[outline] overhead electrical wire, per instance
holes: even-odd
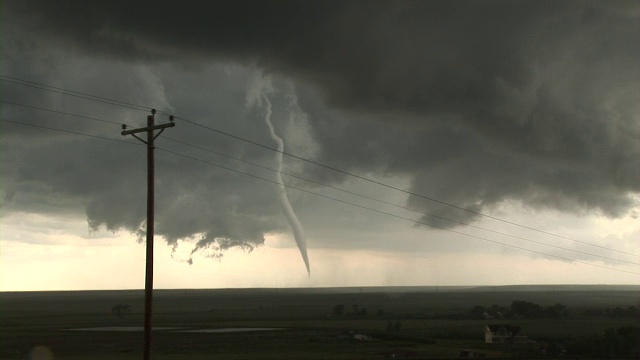
[[[428,216],[470,227],[529,242],[556,248],[559,249],[596,257],[604,259],[638,265],[640,264],[628,261],[568,248],[539,241],[529,239],[515,235],[502,232],[455,220],[421,211],[382,200],[330,185],[292,174],[282,172],[284,175],[338,191],[370,200]],[[166,136],[166,139],[194,148],[211,153],[237,161],[245,163],[277,173],[277,170],[258,164],[198,146]],[[34,109],[56,113],[100,122],[104,122],[119,125],[119,123],[102,119],[53,110],[9,101],[0,100],[0,102],[21,106]],[[52,130],[57,130],[45,126],[24,124],[30,126],[39,127]],[[18,123],[12,121],[7,122]]]
[[[0,118],[1,123],[2,122],[21,125],[31,127],[44,129],[54,131],[89,137],[121,143],[132,145],[138,145],[140,146],[144,144],[137,143],[101,136],[83,133],[70,130],[60,129],[55,128],[41,125],[26,123],[4,119]]]
[[[114,121],[106,120],[88,116],[82,115],[73,114],[66,112],[43,108],[35,106],[9,101],[0,98],[0,103],[3,103],[32,109],[50,112],[68,116],[86,119],[100,122],[118,125],[123,125],[123,123]],[[131,126],[126,124],[124,125]]]
[[[280,172],[284,175],[311,183],[338,191],[363,198],[417,213],[466,226],[521,240],[577,253],[630,264],[636,265],[640,265],[640,263],[618,259],[564,247],[526,238],[471,224],[428,213],[415,209],[365,195],[299,176],[284,172]],[[195,145],[166,136],[165,139],[172,141],[197,149],[257,167],[273,172],[278,172],[278,170],[262,165],[225,154]],[[616,251],[616,250],[607,248],[607,250]]]
[[[305,158],[297,155],[282,151],[284,155],[349,176],[413,196],[471,213],[494,220],[540,233],[587,245],[636,257],[640,257],[640,255],[632,253],[609,248],[546,231],[500,218],[429,197],[404,189],[378,181]],[[149,107],[81,92],[21,79],[0,74],[0,81],[6,81],[12,83],[60,93],[66,95],[79,97],[85,99],[128,108],[140,111],[149,111]],[[236,135],[178,116],[174,116],[174,119],[183,121],[192,125],[200,127],[219,134],[276,152],[280,152],[276,148]],[[166,112],[158,111],[158,113],[167,114]]]
[[[348,205],[411,222],[450,232],[460,235],[513,248],[524,251],[568,261],[574,263],[597,267],[609,270],[638,275],[639,273],[591,263],[567,257],[530,249],[523,247],[498,241],[475,235],[455,230],[442,227],[388,212],[371,208],[358,204],[344,200],[321,194],[305,189],[290,185],[238,170],[204,160],[198,158],[162,148],[156,147],[157,150],[163,151],[174,155],[203,163],[229,171],[241,174],[268,182],[285,186],[289,188]],[[0,121],[8,123],[16,124],[60,132],[122,143],[141,146],[142,144],[123,141],[111,138],[67,130],[38,125],[19,122],[0,118]],[[589,255],[599,256],[598,255],[585,253]]]
[[[70,96],[116,106],[132,109],[134,110],[148,112],[150,108],[122,101],[81,92],[75,91],[31,81],[8,76],[0,74],[0,81],[2,81],[19,85]]]
[[[572,262],[627,273],[636,275],[640,275],[640,273],[618,269],[611,267],[586,262],[530,249],[494,240],[489,239],[479,236],[441,227],[418,220],[411,219],[406,217],[371,208],[344,200],[321,194],[312,191],[265,178],[217,164],[191,156],[182,154],[156,146],[156,149],[162,151],[182,157],[234,172],[279,185],[283,185],[288,188],[307,193],[327,199],[363,209],[404,220],[438,229],[473,238],[513,248]]]
[[[407,194],[471,213],[505,223],[541,233],[552,236],[603,249],[610,250],[632,256],[640,257],[640,255],[612,249],[598,245],[542,230],[496,217],[483,213],[431,198],[423,195],[387,184],[339,169],[283,151],[283,154],[299,160],[341,173],[350,176],[378,185]],[[201,127],[220,134],[271,150],[279,153],[278,149],[232,134],[180,117],[175,116],[175,119],[181,120],[190,124]]]

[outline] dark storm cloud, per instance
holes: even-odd
[[[79,208],[84,210],[91,228],[100,227],[115,231],[123,229],[141,234],[145,219],[145,148],[133,138],[123,138],[133,145],[21,126],[2,122],[2,185],[4,215],[16,211],[62,214],[77,212]],[[271,184],[161,151],[166,149],[214,163],[252,173],[270,179],[274,174],[244,165],[170,141],[171,138],[268,166],[273,157],[271,153],[248,148],[241,143],[182,124],[158,137],[156,156],[156,233],[174,245],[178,239],[197,239],[199,248],[210,248],[214,255],[228,247],[239,246],[249,249],[264,242],[264,233],[286,229],[286,220],[281,218],[274,190]],[[152,104],[168,109],[175,105],[185,117],[204,123],[219,120],[225,121],[219,128],[232,132],[242,132],[256,140],[267,142],[268,134],[259,113],[249,112],[245,107],[247,70],[238,69],[233,76],[225,75],[225,66],[218,66],[195,73],[182,74],[181,81],[191,76],[189,89],[177,85],[171,75],[162,77],[160,85],[158,75],[143,67],[133,67],[88,59],[67,58],[64,51],[53,50],[46,52],[46,65],[55,71],[55,75],[34,80],[79,89],[95,94],[101,91],[127,99],[133,103]],[[29,104],[54,110],[86,115],[117,122],[108,124],[3,103],[1,111],[4,119],[121,140],[119,121],[135,126],[143,124],[148,114],[33,89],[6,82],[3,87],[3,101]],[[43,68],[43,63],[28,57],[38,58],[41,52],[14,52],[15,58],[23,61],[4,61],[3,73],[24,78],[30,75],[22,67]],[[166,122],[167,118],[158,116],[158,122]],[[281,99],[276,96],[273,101],[281,105]],[[222,84],[217,88],[210,87],[211,83]]]
[[[531,206],[577,212],[597,210],[609,216],[622,216],[633,205],[629,194],[640,192],[637,166],[640,161],[638,114],[640,63],[639,7],[637,2],[505,1],[215,1],[205,7],[165,2],[143,4],[139,2],[33,1],[4,3],[9,26],[23,27],[29,36],[4,41],[15,48],[34,46],[42,51],[52,46],[85,56],[141,63],[174,64],[198,73],[198,67],[213,61],[231,61],[259,67],[267,72],[294,79],[300,108],[308,115],[311,132],[320,149],[315,160],[358,173],[397,174],[411,178],[411,191],[479,211],[505,200],[517,200]],[[178,227],[159,227],[171,240],[207,230],[206,222],[213,220],[221,238],[241,233],[243,238],[259,237],[269,227],[261,216],[268,209],[254,204],[272,204],[272,198],[245,200],[204,188],[205,195],[167,196],[165,205],[176,210],[180,203],[195,205],[202,217],[181,220]],[[410,196],[409,205],[437,215],[467,221],[476,216]],[[89,219],[117,226],[124,220],[110,217],[108,194],[103,201],[94,200],[88,208]],[[341,181],[345,175],[326,173],[306,165],[305,174],[326,181]],[[199,97],[176,93],[167,95],[175,105],[194,104]],[[243,105],[237,102],[225,102],[223,114],[231,114]],[[206,203],[214,198],[229,206],[213,211]],[[252,209],[233,215],[235,200],[240,209]],[[257,131],[246,137],[267,139]],[[451,226],[455,223],[437,222],[439,226]],[[175,110],[193,111],[189,105]],[[199,176],[186,170],[185,176]]]

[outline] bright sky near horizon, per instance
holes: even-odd
[[[161,133],[156,142],[156,288],[504,285],[513,284],[640,284],[640,87],[636,81],[640,76],[640,5],[635,1],[601,2],[330,1],[222,1],[197,10],[159,1],[148,18],[142,5],[105,2],[27,0],[2,3],[2,33],[0,151],[0,291],[39,290],[128,289],[144,287],[144,236],[146,181],[146,151],[133,137],[120,137],[120,124],[143,127],[150,108],[159,109],[158,123],[168,122],[166,114],[176,115],[176,126]],[[265,120],[267,106],[262,94],[271,102],[273,129],[285,144],[282,177],[291,206],[304,229],[311,272],[309,277],[278,195],[276,145]],[[86,21],[68,22],[69,13],[79,15]]]

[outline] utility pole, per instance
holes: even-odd
[[[156,109],[151,110],[152,115],[147,116],[147,127],[129,130],[126,130],[126,125],[122,125],[122,136],[131,135],[147,145],[147,210],[146,233],[146,260],[145,283],[145,306],[144,329],[144,360],[151,360],[151,333],[152,329],[151,325],[152,311],[153,285],[153,268],[154,246],[154,178],[155,174],[154,157],[154,140],[163,132],[165,128],[174,127],[173,116],[170,116],[170,123],[155,125],[155,117]],[[135,134],[143,132],[147,132],[147,137],[146,141]],[[154,131],[161,130],[156,134]]]

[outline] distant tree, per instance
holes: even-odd
[[[556,304],[552,306],[548,306],[546,309],[546,314],[550,317],[554,318],[563,317],[568,315],[568,311],[566,306],[562,304],[558,303],[556,303]]]
[[[530,318],[538,318],[544,316],[544,309],[540,305],[525,301],[519,300],[514,300],[511,305],[511,310],[514,314]]]
[[[357,304],[352,304],[352,306],[353,314],[356,315],[359,313],[359,304],[355,303]]]
[[[484,317],[484,314],[486,311],[484,307],[479,305],[475,305],[470,311],[470,313],[471,317],[479,319]]]
[[[626,315],[626,311],[622,308],[618,306],[612,310],[611,309],[610,315],[611,317],[618,318],[624,317]]]
[[[390,332],[390,333],[394,331],[394,328],[393,323],[390,319],[387,324],[387,331]]]
[[[514,300],[511,305],[510,309],[513,313],[524,316],[526,313],[529,306],[529,303],[525,301],[519,300]]]
[[[130,314],[131,310],[130,305],[124,304],[119,304],[112,307],[112,313],[117,316],[121,318],[126,314]]]
[[[509,308],[495,304],[493,304],[490,310],[493,315],[498,318],[507,317],[510,313]]]
[[[480,305],[476,305],[471,309],[471,313],[481,314],[485,312],[486,311],[484,307]]]
[[[334,306],[333,311],[333,315],[338,316],[343,316],[345,312],[345,305],[343,304],[338,304]]]
[[[401,329],[401,325],[400,321],[396,321],[395,326],[395,332],[398,333],[399,333]]]
[[[611,309],[607,308],[606,313],[609,317],[619,318],[628,317],[632,317],[636,318],[639,315],[637,310],[635,306],[630,306],[625,309],[620,307],[618,307]]]

